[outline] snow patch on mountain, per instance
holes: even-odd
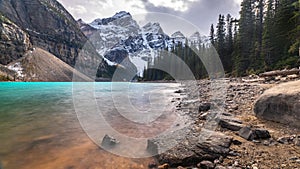
[[[16,72],[18,77],[19,77],[23,78],[24,76],[22,64],[19,62],[17,62],[13,64],[8,66],[7,68]]]

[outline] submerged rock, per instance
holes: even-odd
[[[156,162],[154,161],[153,161],[149,163],[148,166],[149,169],[156,169],[158,166]]]
[[[102,146],[106,148],[111,148],[115,146],[115,145],[119,143],[116,139],[108,135],[105,135],[102,141],[101,146]]]

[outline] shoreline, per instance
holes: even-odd
[[[242,78],[228,78],[228,89],[226,89],[226,98],[224,102],[224,112],[220,113],[221,117],[217,120],[221,123],[215,128],[213,132],[219,133],[232,138],[228,153],[218,156],[222,159],[203,159],[191,163],[187,162],[187,158],[191,158],[190,153],[194,151],[181,151],[184,149],[190,149],[193,145],[192,141],[187,145],[184,146],[180,145],[165,153],[156,156],[157,161],[161,164],[167,163],[172,167],[176,168],[185,167],[200,168],[200,161],[210,161],[215,167],[234,168],[257,168],[261,169],[278,168],[297,169],[300,165],[300,147],[292,144],[282,144],[277,141],[282,137],[287,137],[295,135],[300,135],[300,129],[277,123],[259,119],[255,115],[253,111],[253,107],[256,100],[264,91],[278,84],[278,82],[260,83],[245,82]],[[196,135],[200,133],[206,121],[206,117],[213,112],[212,110],[204,111],[199,111],[199,106],[203,105],[203,103],[211,103],[210,96],[210,80],[201,80],[197,82],[197,88],[193,90],[188,82],[182,85],[183,90],[180,89],[182,95],[186,95],[179,103],[176,109],[193,120],[191,127],[191,135]],[[237,132],[233,130],[236,124],[232,124],[230,120],[237,121],[244,127],[262,128],[270,133],[271,138],[249,141],[239,136]],[[180,151],[182,157],[178,158],[177,155]],[[199,100],[197,100],[197,95],[199,95]]]

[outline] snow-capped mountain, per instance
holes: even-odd
[[[96,48],[99,54],[103,55],[106,61],[110,64],[119,64],[128,69],[135,70],[141,75],[148,62],[153,60],[157,56],[160,49],[171,48],[180,43],[184,44],[187,38],[179,31],[171,35],[171,37],[165,34],[159,23],[148,23],[141,28],[128,12],[122,11],[109,18],[97,19],[88,25],[81,20],[77,21],[83,31],[89,38]],[[200,44],[202,38],[199,33],[194,33],[189,39],[195,43],[199,42]]]
[[[209,37],[205,36],[201,36],[199,32],[196,32],[193,34],[188,38],[190,43],[197,44],[202,44],[207,45],[211,42],[210,41]]]
[[[180,43],[184,44],[186,40],[186,37],[179,31],[176,32],[171,35],[171,37],[174,43],[176,43],[176,44]]]

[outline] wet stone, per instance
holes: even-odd
[[[102,141],[101,146],[102,146],[106,148],[111,148],[115,146],[115,145],[119,143],[116,139],[108,135],[105,135]]]

